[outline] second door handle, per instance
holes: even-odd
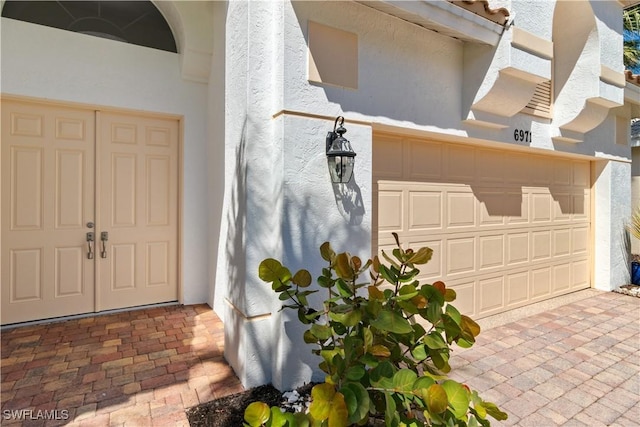
[[[106,242],[108,241],[108,232],[101,232],[101,241],[102,245],[101,256],[103,258],[107,258]]]

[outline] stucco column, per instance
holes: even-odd
[[[273,104],[277,94],[273,87],[271,71],[274,63],[275,34],[282,25],[279,2],[266,2],[241,1],[227,3],[225,69],[226,73],[225,94],[225,206],[223,210],[216,282],[224,282],[226,290],[223,296],[225,331],[225,356],[246,388],[271,382],[274,357],[280,331],[273,323],[277,321],[272,314],[278,308],[276,295],[258,278],[258,267],[263,258],[282,258],[280,221],[282,206],[282,139],[273,120]]]
[[[599,160],[594,163],[594,215],[593,219],[594,233],[594,249],[593,253],[594,265],[594,288],[609,291],[629,282],[629,265],[627,253],[628,249],[626,242],[626,227],[629,221],[631,212],[630,185],[631,163],[609,160]]]

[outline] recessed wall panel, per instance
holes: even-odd
[[[43,260],[41,248],[34,248],[30,249],[10,250],[10,281],[11,291],[10,302],[21,302],[38,300],[42,299],[42,264]]]
[[[66,248],[55,248],[55,281],[54,285],[55,291],[55,298],[60,297],[76,295],[81,295],[83,292],[83,262],[85,258],[85,253],[84,248],[78,247],[70,247]]]

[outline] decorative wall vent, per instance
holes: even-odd
[[[552,105],[551,86],[551,80],[541,82],[537,85],[531,100],[521,112],[547,118],[552,118],[551,103]]]

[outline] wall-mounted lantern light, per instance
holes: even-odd
[[[335,121],[333,131],[328,132],[326,139],[326,154],[332,182],[337,183],[348,183],[351,179],[353,172],[356,154],[353,150],[350,143],[343,135],[347,130],[343,127],[344,117],[338,116]]]

